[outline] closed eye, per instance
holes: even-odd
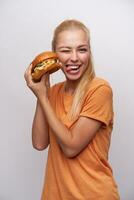
[[[67,53],[71,52],[70,51],[69,49],[62,49],[64,50],[60,50],[60,52]]]

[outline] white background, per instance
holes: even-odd
[[[51,0],[47,1],[43,0],[0,0],[0,102],[0,194],[0,200],[39,200],[43,182],[46,159],[47,155],[47,151],[39,152],[33,149],[31,143],[31,127],[35,106],[36,99],[30,90],[27,88],[23,77],[24,71],[36,54],[46,50],[51,50],[51,40],[55,26],[64,19],[73,18],[83,21],[89,28],[91,32],[91,39],[93,56],[97,75],[106,79],[110,82],[113,88],[114,94],[115,122],[112,138],[109,160],[113,168],[114,175],[120,191],[121,200],[134,200],[134,159],[133,155],[134,149],[134,84],[134,58],[133,54],[134,50],[134,0],[74,0]],[[61,72],[57,72],[52,77],[51,84],[63,80],[64,77]]]

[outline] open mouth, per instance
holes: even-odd
[[[79,71],[81,65],[67,64],[66,67],[66,72],[69,73],[75,73]]]

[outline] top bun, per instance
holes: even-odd
[[[51,51],[45,51],[47,52],[43,52],[36,56],[35,58],[32,62],[33,68],[39,63],[47,59],[54,58],[54,59],[58,59],[58,57],[56,53]]]

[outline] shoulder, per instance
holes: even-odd
[[[90,83],[91,86],[94,87],[99,87],[104,85],[110,87],[111,87],[109,82],[108,81],[104,79],[99,77],[95,77]]]
[[[94,78],[89,84],[89,86],[85,95],[81,111],[80,115],[83,116],[87,116],[87,117],[95,119],[102,122],[107,125],[110,123],[113,117],[113,95],[111,87],[108,81],[105,80],[101,78]]]
[[[89,84],[87,89],[86,96],[92,96],[90,95],[100,93],[101,95],[105,95],[107,94],[111,96],[113,95],[112,87],[111,87],[110,83],[106,80],[99,77],[95,77]]]
[[[112,88],[110,84],[107,80],[97,77],[95,77],[89,84],[88,89],[91,90],[95,90],[101,87],[108,88],[110,89],[108,90],[112,90]]]
[[[54,89],[52,90],[60,88],[63,86],[64,82],[61,82],[57,83],[51,86],[50,89]]]
[[[50,95],[54,95],[60,92],[63,87],[64,83],[65,82],[60,82],[58,83],[57,83],[51,86],[49,90],[49,93]]]

